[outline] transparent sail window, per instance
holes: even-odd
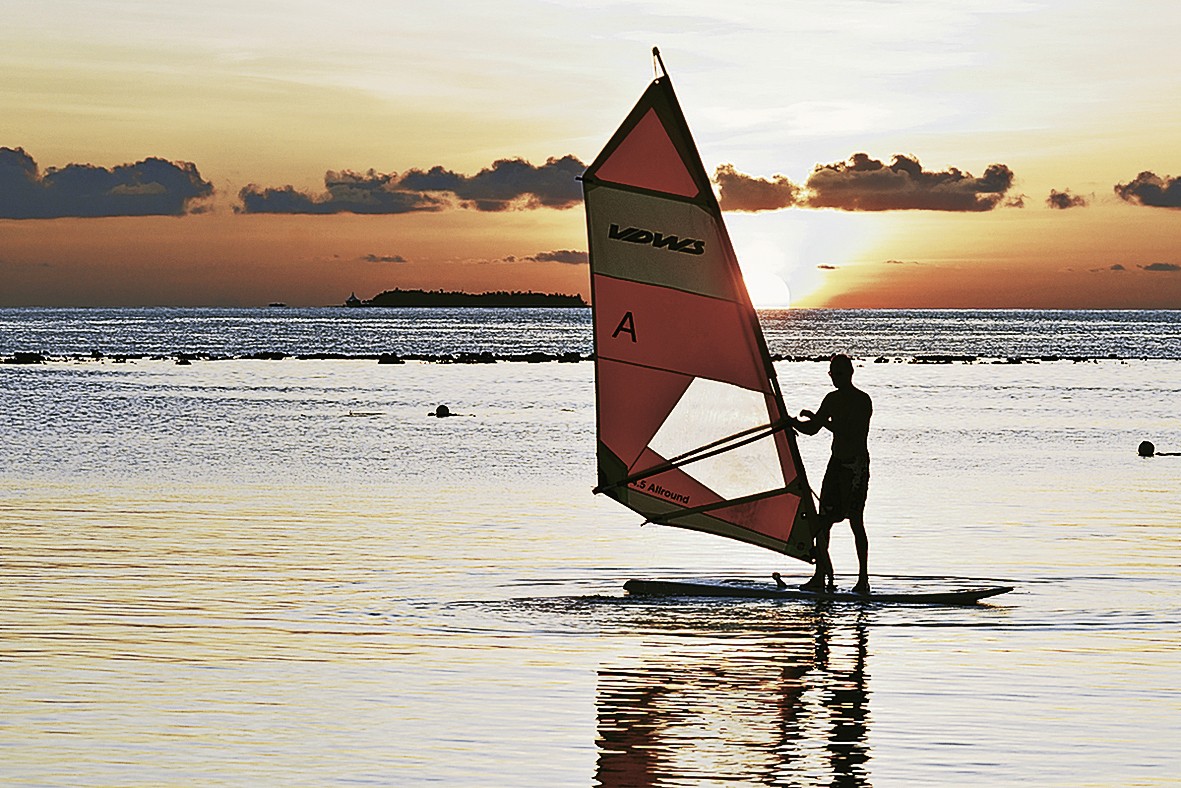
[[[652,450],[666,458],[672,458],[741,431],[767,425],[769,418],[764,394],[732,385],[696,377],[649,444]],[[686,465],[683,470],[724,498],[734,498],[783,487],[785,483],[783,473],[773,439],[769,436],[738,448]]]

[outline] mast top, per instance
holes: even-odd
[[[654,65],[654,73],[659,66],[659,73],[655,74],[656,78],[660,78],[662,76],[667,78],[668,74],[661,57],[658,47],[652,47],[652,53],[654,60],[653,67]]]

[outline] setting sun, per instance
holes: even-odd
[[[753,304],[757,308],[788,308],[791,304],[791,299],[789,287],[783,279],[777,275],[763,270],[744,271],[743,276]]]

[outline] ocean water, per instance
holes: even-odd
[[[809,568],[764,550],[654,525],[589,492],[594,482],[593,370],[590,363],[378,364],[370,358],[256,360],[238,357],[265,350],[299,354],[590,352],[585,312],[334,313],[328,310],[0,310],[0,353],[45,352],[47,363],[0,366],[0,783],[8,785],[502,785],[506,786],[905,785],[1171,786],[1181,772],[1181,541],[1181,456],[1137,457],[1139,441],[1181,452],[1179,313],[778,313],[766,319],[773,352],[802,358],[848,347],[858,358],[855,381],[874,397],[873,472],[867,509],[873,579],[881,589],[973,582],[1015,584],[1016,591],[974,608],[870,607],[766,601],[633,600],[620,587],[629,577],[768,577],[773,570],[804,579]],[[783,361],[776,364],[790,409],[815,408],[828,386],[823,362]],[[838,525],[832,552],[843,585],[855,568],[851,536]],[[801,437],[805,463],[818,478],[828,442]],[[906,363],[939,354],[978,357],[975,362]],[[218,356],[181,366],[168,356],[182,352]],[[426,416],[440,402],[462,415],[444,421]]]
[[[66,309],[0,308],[0,356],[26,351],[60,356],[196,354],[224,358],[262,353],[371,355],[384,354],[441,356],[465,353],[492,353],[499,356],[529,353],[592,353],[590,309],[344,309],[340,308]],[[993,358],[1166,358],[1181,361],[1181,310],[1108,311],[1024,310],[793,310],[761,310],[760,317],[771,353],[782,356],[807,357],[843,352],[856,356],[973,356]]]

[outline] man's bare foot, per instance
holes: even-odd
[[[799,589],[803,591],[818,592],[823,592],[825,588],[825,580],[824,576],[818,576],[813,578],[806,583],[799,586]]]
[[[852,590],[852,593],[863,595],[869,595],[871,592],[869,583],[867,579],[864,578],[859,580]]]
[[[781,574],[778,572],[773,572],[772,577],[776,584],[778,590],[783,590],[787,588],[787,584],[783,580]]]

